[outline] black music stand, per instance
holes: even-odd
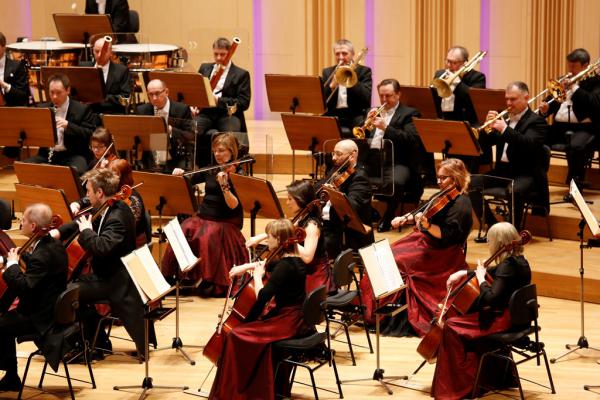
[[[165,147],[168,153],[169,142],[167,134],[168,130],[166,121],[160,116],[107,115],[103,115],[102,119],[104,127],[110,131],[114,138],[115,150],[127,151],[131,153],[131,159],[137,161],[141,156],[144,149],[151,149],[151,142],[150,135],[164,135]]]
[[[16,197],[19,201],[19,205],[23,211],[29,206],[36,203],[44,203],[50,207],[54,214],[60,215],[63,223],[69,223],[72,219],[72,215],[67,198],[63,190],[59,189],[54,189],[27,184],[15,183]]]
[[[112,23],[109,14],[87,15],[63,13],[54,13],[53,17],[56,29],[58,33],[60,40],[65,43],[84,43],[86,59],[89,54],[90,42],[91,37],[98,34],[113,34]]]
[[[101,103],[106,97],[105,85],[101,68],[93,67],[49,67],[43,66],[41,69],[41,85],[44,90],[46,98],[50,99],[46,83],[48,78],[55,74],[63,74],[69,77],[70,83],[70,96],[79,101],[85,103]]]
[[[469,94],[477,115],[478,121],[485,121],[487,116],[488,111],[493,110],[500,112],[502,110],[506,107],[505,90],[499,89],[491,89],[469,88]]]
[[[302,115],[286,113],[282,113],[281,116],[288,140],[292,149],[293,162],[292,167],[292,180],[295,180],[295,150],[310,150],[314,159],[315,153],[323,153],[323,144],[330,140],[339,140],[341,136],[339,121],[336,117]],[[317,172],[319,168],[325,161],[321,157],[317,157],[315,166],[313,170],[314,174],[313,178],[317,179]]]
[[[415,108],[420,111],[422,118],[433,119],[439,118],[439,117],[434,100],[432,88],[428,87],[401,85],[401,97],[400,101],[407,106]]]
[[[14,165],[16,175],[20,184],[34,185],[47,188],[63,190],[69,202],[73,202],[78,200],[85,195],[81,185],[77,171],[72,166],[63,166],[43,164],[39,164],[20,162],[15,162]]]
[[[21,154],[24,147],[34,146],[51,148],[55,145],[56,137],[56,125],[54,114],[51,109],[47,108],[11,107],[0,107],[0,146],[19,146],[19,158],[21,158]]]
[[[150,80],[158,79],[164,82],[169,91],[169,98],[173,101],[182,102],[190,106],[195,106],[200,109],[205,108],[216,107],[215,99],[208,78],[198,73],[178,72],[150,71],[148,75]]]
[[[344,193],[335,189],[325,184],[323,188],[325,190],[332,207],[342,222],[344,235],[343,246],[347,247],[346,243],[345,232],[347,228],[355,231],[363,235],[371,233],[372,227],[363,224],[360,218],[352,206]]]
[[[255,222],[257,216],[272,219],[284,218],[284,213],[278,200],[275,192],[270,181],[264,179],[236,174],[230,174],[230,178],[235,189],[238,199],[242,205],[244,211],[250,214],[251,226],[251,236],[255,236],[256,227]]]
[[[265,74],[265,81],[267,94],[270,110],[273,112],[284,112],[318,114],[325,114],[325,103],[323,95],[323,86],[320,76],[314,76],[285,75],[275,74]]]
[[[413,120],[416,128],[427,152],[442,152],[444,160],[450,155],[480,156],[481,150],[478,141],[473,132],[468,122],[464,121],[453,121],[425,119],[415,118]]]

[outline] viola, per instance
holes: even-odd
[[[417,348],[417,352],[426,360],[430,363],[436,362],[437,353],[441,339],[443,326],[445,319],[450,318],[454,316],[466,314],[476,301],[480,294],[480,287],[475,272],[471,271],[457,287],[456,289],[449,288],[446,296],[442,302],[442,306],[438,316],[432,321],[430,330],[422,339]],[[511,252],[515,247],[524,245],[530,242],[532,236],[529,231],[525,230],[520,233],[520,238],[509,243],[501,247],[483,263],[488,272],[492,270],[489,266],[501,253],[507,252]],[[486,274],[486,280],[490,285],[493,280],[489,274]]]
[[[338,168],[337,170],[333,172],[329,178],[322,184],[317,192],[319,195],[326,185],[332,186],[336,189],[339,189],[344,182],[351,176],[356,172],[355,167],[350,164],[351,159],[347,158]]]
[[[422,212],[422,216],[429,219],[445,208],[450,202],[458,197],[460,193],[456,187],[453,185],[440,191],[432,196],[432,198],[420,207],[405,214],[400,217],[400,225],[403,225],[410,221],[414,221],[416,215]]]

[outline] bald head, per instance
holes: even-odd
[[[43,228],[47,227],[50,223],[52,218],[52,210],[48,205],[40,203],[35,203],[26,208],[24,212],[24,216],[30,221],[36,224],[38,228]]]
[[[147,93],[151,104],[155,107],[162,109],[165,105],[168,99],[169,92],[163,81],[158,79],[154,79],[149,82],[147,86]]]
[[[334,162],[336,166],[340,166],[349,158],[351,159],[350,163],[352,166],[356,165],[356,161],[358,156],[358,147],[354,141],[349,139],[345,139],[338,142],[335,146],[332,157]]]
[[[112,47],[110,42],[108,43],[106,51],[102,52],[102,50],[106,42],[105,38],[104,37],[97,39],[94,43],[93,49],[94,57],[98,66],[103,66],[107,64],[110,60],[112,56]]]

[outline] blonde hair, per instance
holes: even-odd
[[[453,158],[449,158],[442,161],[439,168],[444,168],[448,171],[448,175],[453,178],[456,187],[460,192],[461,194],[466,192],[469,186],[470,182],[470,174],[461,160]]]
[[[51,208],[47,205],[42,203],[34,203],[26,208],[23,214],[24,216],[26,215],[28,219],[36,224],[38,228],[44,228],[51,224],[52,216],[52,212]]]
[[[487,233],[490,255],[491,255],[506,245],[516,240],[520,240],[520,236],[516,228],[511,224],[507,222],[499,222],[490,227]],[[499,254],[496,259],[498,263],[502,262],[503,260],[512,255],[517,256],[523,254],[524,250],[523,245],[517,245],[513,247],[512,251],[504,251]]]
[[[291,221],[287,219],[282,218],[282,219],[273,220],[268,223],[265,229],[265,233],[269,234],[278,240],[278,244],[280,245],[286,242],[294,237],[295,229]],[[296,252],[296,245],[297,244],[293,243],[283,248],[283,252],[290,251]]]

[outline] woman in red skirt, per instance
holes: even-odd
[[[243,210],[229,176],[228,172],[216,170],[194,174],[193,184],[205,182],[204,199],[198,210],[198,214],[185,220],[181,225],[183,231],[195,255],[201,258],[197,266],[187,273],[184,277],[196,281],[202,279],[199,289],[201,294],[207,296],[221,296],[225,294],[230,281],[229,270],[234,265],[238,265],[248,262],[248,254],[244,245],[245,240],[241,232],[243,221]],[[225,133],[213,138],[212,148],[217,166],[236,160],[239,152],[236,138],[231,133]],[[163,258],[161,266],[163,274],[167,277],[175,275],[178,265],[172,250],[169,245]],[[173,174],[183,174],[182,170],[176,169]],[[242,173],[241,167],[234,172]]]
[[[480,343],[476,345],[475,340],[487,335],[504,331],[510,328],[510,316],[508,310],[508,303],[511,296],[516,290],[529,284],[531,280],[531,272],[529,264],[523,255],[523,246],[516,246],[512,251],[500,253],[496,260],[497,266],[489,272],[494,281],[490,285],[485,279],[487,271],[480,261],[475,272],[480,288],[480,295],[474,304],[472,313],[448,319],[443,326],[441,342],[438,351],[436,368],[432,385],[432,398],[448,400],[461,399],[471,395],[480,357],[485,350]],[[511,223],[503,222],[492,225],[487,234],[490,254],[493,254],[501,248],[514,241],[520,239],[518,232]],[[465,269],[451,275],[446,283],[455,287],[468,273]],[[512,376],[499,376],[495,373],[494,380],[501,385],[508,381],[512,383]],[[495,371],[504,371],[502,367]]]
[[[289,241],[295,237],[293,224],[284,218],[270,222],[266,227],[267,237],[267,245],[271,251],[282,245],[280,259],[271,263],[265,267],[264,262],[252,263],[235,267],[229,273],[233,277],[253,268],[253,282],[257,300],[249,312],[244,323],[234,328],[225,339],[221,355],[217,364],[218,368],[209,398],[226,400],[245,399],[274,399],[276,389],[274,373],[275,360],[273,358],[271,343],[281,340],[307,334],[315,327],[307,326],[303,319],[302,306],[306,296],[305,291],[306,265],[298,255],[297,245]],[[274,297],[275,305],[266,315],[262,316],[265,307]],[[268,277],[267,282],[263,284],[265,269]],[[281,374],[278,378],[286,379],[286,374]],[[288,389],[282,383],[280,391]]]

